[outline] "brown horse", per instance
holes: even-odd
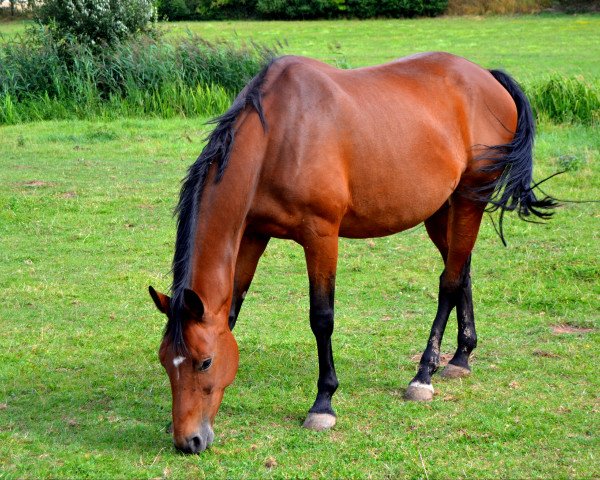
[[[290,56],[274,60],[246,86],[217,124],[199,158],[190,168],[181,190],[173,271],[172,298],[149,288],[157,308],[169,317],[159,354],[171,382],[174,444],[179,450],[196,453],[205,449],[214,439],[212,427],[226,387],[234,380],[238,366],[238,349],[232,330],[259,260],[271,237],[292,239],[304,247],[310,286],[310,326],[316,338],[319,365],[318,394],[303,426],[318,430],[334,426],[336,418],[330,402],[338,384],[334,366],[331,341],[334,313],[334,292],[339,237],[362,238],[390,235],[423,223],[446,264],[440,278],[438,308],[427,347],[422,356],[417,373],[406,391],[406,399],[427,401],[434,396],[430,378],[439,366],[440,344],[450,311],[456,306],[458,319],[458,349],[444,372],[452,378],[470,374],[468,358],[476,343],[470,280],[470,257],[486,207],[546,218],[555,203],[548,197],[538,201],[532,191],[532,151],[534,123],[529,103],[517,84],[506,73],[486,70],[462,58],[441,52],[411,56],[385,65],[344,71],[310,59]]]

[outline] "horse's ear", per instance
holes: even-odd
[[[202,318],[204,311],[204,306],[202,301],[195,291],[188,289],[184,289],[184,301],[185,307],[193,313],[199,320]]]
[[[156,306],[162,313],[166,314],[169,309],[170,303],[170,297],[166,295],[156,291],[152,286],[149,286],[149,293]]]

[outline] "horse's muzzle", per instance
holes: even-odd
[[[211,427],[208,423],[204,423],[199,431],[184,440],[183,443],[174,442],[176,448],[183,453],[190,454],[197,454],[202,452],[212,444],[214,439],[214,433]]]

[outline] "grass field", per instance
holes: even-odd
[[[437,394],[429,405],[402,401],[403,390],[412,377],[434,315],[441,261],[422,228],[379,240],[341,242],[333,342],[340,387],[334,399],[339,424],[330,432],[314,433],[299,427],[316,393],[316,350],[308,322],[307,283],[301,247],[284,241],[273,241],[265,254],[235,330],[240,349],[240,369],[233,385],[228,389],[215,425],[216,444],[201,456],[177,455],[164,429],[170,417],[170,391],[156,354],[164,322],[147,297],[147,284],[167,290],[175,227],[171,214],[185,169],[199,152],[206,129],[200,119],[51,122],[0,128],[0,362],[0,478],[400,478],[596,478],[599,470],[600,382],[594,366],[600,353],[598,204],[566,204],[548,225],[531,225],[510,217],[506,229],[509,247],[504,249],[486,219],[473,258],[474,299],[479,338],[471,378],[454,382],[433,379]],[[548,182],[546,189],[562,199],[597,199],[600,188],[600,138],[597,127],[542,125],[537,141],[537,178],[566,167],[569,172]],[[530,63],[527,56],[487,40],[478,55],[493,59],[492,48],[510,65],[532,65],[532,75],[543,75],[544,59],[555,55],[555,43],[531,38],[523,49],[539,52]],[[600,47],[591,45],[572,52],[564,73],[593,72],[589,52]],[[367,35],[363,37],[364,59],[397,54]],[[456,324],[451,320],[442,352],[454,352]],[[357,33],[356,47],[341,45],[351,64],[361,64]],[[325,37],[317,28],[328,28],[326,22],[314,22],[314,39]],[[597,17],[571,17],[575,20],[597,21]]]
[[[434,19],[400,20],[369,20],[285,22],[280,21],[182,22],[161,25],[168,35],[185,35],[187,31],[196,33],[210,40],[238,38],[241,42],[251,40],[269,45],[283,42],[282,53],[310,56],[332,63],[336,62],[355,67],[380,63],[417,52],[436,50],[448,51],[468,58],[489,68],[505,68],[522,81],[543,78],[555,72],[567,75],[581,75],[590,80],[600,78],[600,43],[597,38],[600,27],[600,15],[582,15],[499,16],[481,17],[446,17]],[[25,29],[23,23],[0,23],[0,41],[9,39]]]
[[[468,58],[489,68],[505,68],[523,81],[542,78],[553,72],[571,75],[580,74],[590,79],[600,77],[599,44],[596,39],[600,30],[600,15],[585,15],[575,16],[553,15],[549,16],[480,17],[403,20],[391,20],[287,22],[225,22],[179,23],[168,25],[173,34],[179,35],[189,30],[210,39],[237,37],[269,44],[278,40],[287,40],[283,52],[315,57],[332,63],[337,61],[354,67],[381,63],[417,52],[433,50],[448,51]]]

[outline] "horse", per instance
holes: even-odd
[[[423,222],[445,265],[440,277],[437,310],[427,345],[405,394],[407,400],[427,401],[433,398],[432,377],[440,363],[440,345],[449,315],[456,308],[458,320],[458,348],[443,372],[446,377],[462,377],[470,374],[469,356],[477,344],[470,277],[471,254],[485,210],[515,211],[523,218],[549,218],[556,203],[551,197],[536,198],[532,177],[534,120],[530,104],[516,81],[502,70],[487,70],[453,54],[434,52],[410,56],[382,65],[344,71],[310,58],[287,56],[274,59],[242,89],[227,112],[213,121],[216,125],[198,159],[189,167],[175,212],[177,221],[171,297],[148,287],[157,309],[168,317],[158,356],[169,377],[172,396],[173,441],[176,448],[187,453],[200,453],[214,441],[214,421],[226,388],[235,379],[239,358],[238,347],[232,332],[259,260],[271,237],[293,240],[303,247],[309,280],[310,326],[316,339],[318,358],[317,395],[302,426],[315,430],[329,429],[337,423],[331,400],[338,386],[331,341],[334,324],[334,296],[339,237],[358,238],[380,237],[404,231]]]

